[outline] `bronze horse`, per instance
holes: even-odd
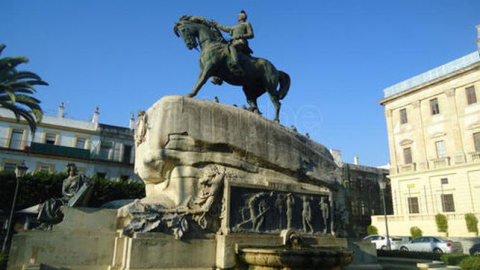
[[[239,63],[243,71],[240,73],[236,70],[232,70],[229,64],[231,58],[228,47],[228,43],[224,38],[213,22],[208,21],[201,17],[181,16],[179,22],[175,23],[174,30],[175,34],[182,37],[188,49],[197,49],[199,44],[201,51],[200,62],[201,72],[197,81],[192,91],[185,96],[190,97],[194,97],[210,77],[213,77],[213,82],[220,85],[223,80],[232,85],[243,86],[243,90],[246,96],[251,111],[259,113],[257,102],[258,98],[267,91],[275,108],[275,116],[274,121],[279,122],[280,101],[286,96],[290,87],[290,78],[287,73],[277,70],[267,59],[252,57],[245,53],[239,53]]]

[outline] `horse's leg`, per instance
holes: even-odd
[[[278,123],[279,123],[279,115],[281,104],[277,95],[277,92],[275,88],[271,88],[271,86],[268,90],[269,95],[272,102],[275,108],[275,116],[274,121]]]
[[[247,99],[247,101],[250,106],[249,110],[255,113],[260,114],[261,114],[258,107],[257,100],[258,97],[256,97],[250,93],[252,93],[252,90],[245,86],[244,85],[243,90]]]
[[[190,93],[185,96],[188,97],[192,97],[196,96],[199,91],[203,85],[207,82],[208,79],[211,75],[211,67],[209,66],[205,66],[202,70],[196,83],[193,89]]]

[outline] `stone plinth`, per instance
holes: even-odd
[[[34,265],[40,263],[68,269],[80,269],[104,270],[111,264],[112,254],[116,233],[116,211],[104,209],[103,210],[87,208],[76,208],[64,207],[63,211],[65,215],[64,222],[55,227],[53,231],[24,231],[14,236],[8,266],[8,270],[20,270],[25,265]]]
[[[108,215],[100,216],[94,211],[68,210],[64,221],[51,232],[28,232],[15,237],[13,262],[9,270],[17,270],[23,264],[43,263],[68,269],[128,269],[132,270],[189,269],[244,269],[240,259],[242,247],[279,246],[284,244],[281,231],[296,231],[307,244],[330,259],[343,263],[328,250],[345,250],[347,241],[335,237],[342,229],[344,203],[340,194],[340,171],[327,148],[294,131],[246,110],[207,101],[174,96],[163,98],[139,117],[135,131],[136,149],[135,168],[145,183],[147,196],[119,209],[118,214],[105,210]]]
[[[169,180],[172,174],[185,178],[194,175],[196,171],[186,168],[178,170],[178,166],[191,166],[197,168],[205,164],[219,164],[238,169],[246,173],[250,173],[249,178],[262,179],[266,177],[296,182],[302,181],[309,182],[319,185],[334,185],[338,180],[339,172],[327,148],[291,130],[251,112],[234,107],[212,102],[178,96],[166,96],[156,103],[138,120],[136,133],[137,143],[135,166],[136,170],[147,185],[148,196],[161,193],[165,186],[156,187],[151,186]],[[182,203],[177,198],[173,198],[178,203]]]

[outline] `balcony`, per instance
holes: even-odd
[[[29,152],[37,154],[42,154],[49,155],[66,157],[75,158],[86,159],[90,159],[90,154],[89,150],[82,149],[71,147],[39,143],[32,142],[30,147]]]
[[[443,157],[439,158],[433,159],[431,161],[433,168],[439,169],[437,168],[442,168],[446,167],[450,165],[450,157]]]
[[[470,159],[471,161],[475,162],[479,162],[480,160],[480,152],[471,152],[469,153]]]
[[[399,165],[399,173],[405,173],[412,172],[416,171],[416,164],[414,163],[408,163],[410,164]]]

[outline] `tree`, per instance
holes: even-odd
[[[39,100],[31,96],[36,92],[35,86],[40,85],[48,85],[35,73],[27,71],[19,71],[15,68],[20,64],[29,62],[27,57],[6,57],[4,58],[0,58],[0,106],[13,112],[17,120],[20,121],[20,118],[24,118],[29,125],[32,132],[34,132],[36,128],[36,122],[41,120],[43,114]],[[0,44],[0,55],[6,46],[4,44]]]

